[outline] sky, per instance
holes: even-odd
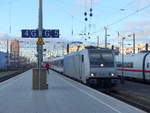
[[[100,44],[104,46],[104,26],[108,27],[108,35],[109,33],[108,42],[112,45],[117,45],[120,39],[117,35],[119,31],[122,36],[126,36],[126,43],[132,43],[131,37],[127,37],[127,35],[134,33],[136,34],[136,44],[145,43],[150,43],[150,17],[149,13],[150,9],[150,0],[92,0],[92,5],[91,4],[91,0],[43,0],[43,8],[44,6],[43,15],[43,27],[46,29],[60,29],[60,39],[46,39],[52,42],[52,40],[57,41],[81,41],[87,44],[96,44],[98,35],[100,38]],[[21,39],[21,29],[36,29],[38,25],[38,0],[0,0],[0,39],[16,39],[28,41],[33,39]],[[87,12],[88,16],[88,22],[84,22],[84,12]],[[91,19],[89,16],[89,11],[92,6],[93,11],[93,16]],[[79,35],[85,33],[85,27],[86,28],[86,32],[91,34],[88,36]],[[91,28],[88,27],[90,23]],[[11,25],[11,30],[9,29]],[[73,35],[72,33],[73,30]]]

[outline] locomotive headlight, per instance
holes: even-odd
[[[104,67],[104,64],[100,64],[100,67]]]
[[[92,72],[90,76],[93,77],[96,75],[93,73]]]
[[[114,73],[110,73],[111,77],[116,77],[118,76]]]
[[[114,77],[116,75],[113,73],[111,73],[111,76]]]

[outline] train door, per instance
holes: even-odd
[[[149,77],[150,75],[150,64],[149,60],[150,60],[148,56],[150,55],[150,52],[149,52],[145,54],[143,60],[143,79],[144,81],[150,79]]]
[[[148,58],[145,63],[145,80],[150,80],[150,63]]]
[[[79,72],[79,78],[81,81],[82,75],[82,60],[81,62],[82,59],[80,53],[78,57],[79,57],[79,61],[78,59],[79,63],[79,68],[78,66]]]
[[[80,63],[80,57],[78,53],[76,56],[75,54],[74,63],[74,67],[75,73],[74,74],[76,75],[73,75],[77,77],[75,78],[78,80],[80,80],[80,66],[81,68]]]
[[[81,63],[81,78],[82,80],[84,76],[85,78],[85,56],[83,55],[81,55],[81,61],[80,59]]]
[[[78,66],[79,72],[79,78],[81,81],[84,74],[84,55],[79,54],[78,58],[79,56],[79,66],[78,64],[79,68]]]

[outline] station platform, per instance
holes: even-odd
[[[35,91],[37,90],[32,90],[32,70],[28,71],[8,80],[1,83],[0,84],[0,113],[145,113],[145,112],[118,100],[104,94],[86,86],[79,83],[63,76],[55,72],[51,71],[50,72],[48,76],[48,81],[49,89],[47,90]]]

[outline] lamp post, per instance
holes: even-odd
[[[108,28],[106,27],[104,27],[105,33],[105,48],[107,48],[107,40],[108,36],[110,36],[108,33]]]
[[[60,55],[64,55],[64,47],[65,43],[63,42],[58,42],[56,43],[61,45],[62,54]]]
[[[122,43],[122,67],[121,65],[122,69],[122,74],[121,79],[121,83],[124,84],[124,43],[125,37],[123,35],[122,37],[118,31],[118,38],[121,36],[122,41],[121,45]]]
[[[124,43],[125,37],[122,37],[122,72],[121,83],[124,84]]]
[[[99,36],[97,36],[97,47],[99,47],[99,40],[100,42]]]
[[[135,54],[135,33],[131,34],[127,36],[129,37],[133,36],[133,54]]]
[[[42,5],[43,1],[44,0],[39,0],[39,24],[38,25],[39,35],[38,39],[44,39],[42,37],[43,23],[43,6],[42,8],[43,4]],[[39,45],[38,43],[37,47],[38,57],[38,68],[41,68],[41,64],[43,61],[43,45]]]
[[[8,72],[9,60],[9,42],[7,38],[7,70]]]

